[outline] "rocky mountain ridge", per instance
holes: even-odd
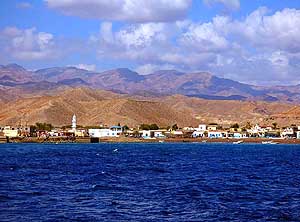
[[[54,90],[62,88],[77,87],[87,87],[95,89],[110,90],[118,93],[134,95],[149,96],[161,96],[179,94],[191,97],[195,97],[214,100],[239,100],[246,101],[293,102],[295,103],[300,102],[300,89],[299,85],[291,86],[280,86],[268,87],[256,86],[242,83],[232,80],[218,77],[206,72],[189,73],[179,72],[175,70],[161,70],[148,75],[141,75],[126,68],[122,68],[100,72],[94,72],[73,67],[57,67],[42,69],[34,71],[29,71],[16,64],[12,64],[5,66],[0,66],[0,89],[15,95],[20,92],[39,94],[49,90]]]

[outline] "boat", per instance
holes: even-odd
[[[270,144],[272,142],[270,141],[263,141],[260,143],[265,144]]]
[[[278,142],[270,141],[262,141],[262,144],[278,144]]]
[[[241,140],[233,142],[233,144],[240,144],[244,142],[243,140]]]

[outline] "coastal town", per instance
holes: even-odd
[[[248,121],[246,125],[241,126],[237,123],[228,126],[224,126],[216,123],[200,124],[196,127],[190,126],[179,128],[176,123],[169,127],[161,128],[156,124],[142,124],[135,128],[130,128],[126,125],[122,126],[120,123],[113,126],[102,125],[87,127],[77,125],[77,118],[75,114],[70,119],[71,126],[55,127],[50,124],[44,123],[37,123],[31,126],[6,126],[0,127],[0,142],[4,143],[15,142],[37,142],[41,143],[54,142],[58,143],[63,142],[95,143],[104,142],[198,142],[224,142],[243,143],[245,142],[270,144],[283,143],[300,143],[300,126],[292,125],[284,127],[278,127],[275,122],[270,126],[264,126],[257,124],[252,124]]]

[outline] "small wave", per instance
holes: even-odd
[[[12,200],[14,198],[9,197],[11,196],[5,195],[0,195],[0,202],[4,202]]]
[[[47,194],[42,192],[36,191],[30,191],[28,192],[24,192],[21,194],[28,196],[41,196]]]
[[[92,188],[94,191],[129,191],[132,190],[127,187],[116,185],[103,185],[97,184],[99,185],[93,185]]]

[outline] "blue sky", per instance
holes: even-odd
[[[160,69],[175,69],[188,72],[207,71],[219,76],[233,79],[244,82],[264,85],[287,84],[298,84],[300,80],[300,1],[296,0],[166,0],[155,0],[151,1],[141,0],[54,0],[42,1],[38,0],[28,1],[2,0],[0,10],[0,48],[2,52],[0,56],[0,64],[17,63],[29,69],[35,69],[56,66],[74,66],[99,71],[121,67],[127,67],[137,71],[142,74],[147,74]]]

